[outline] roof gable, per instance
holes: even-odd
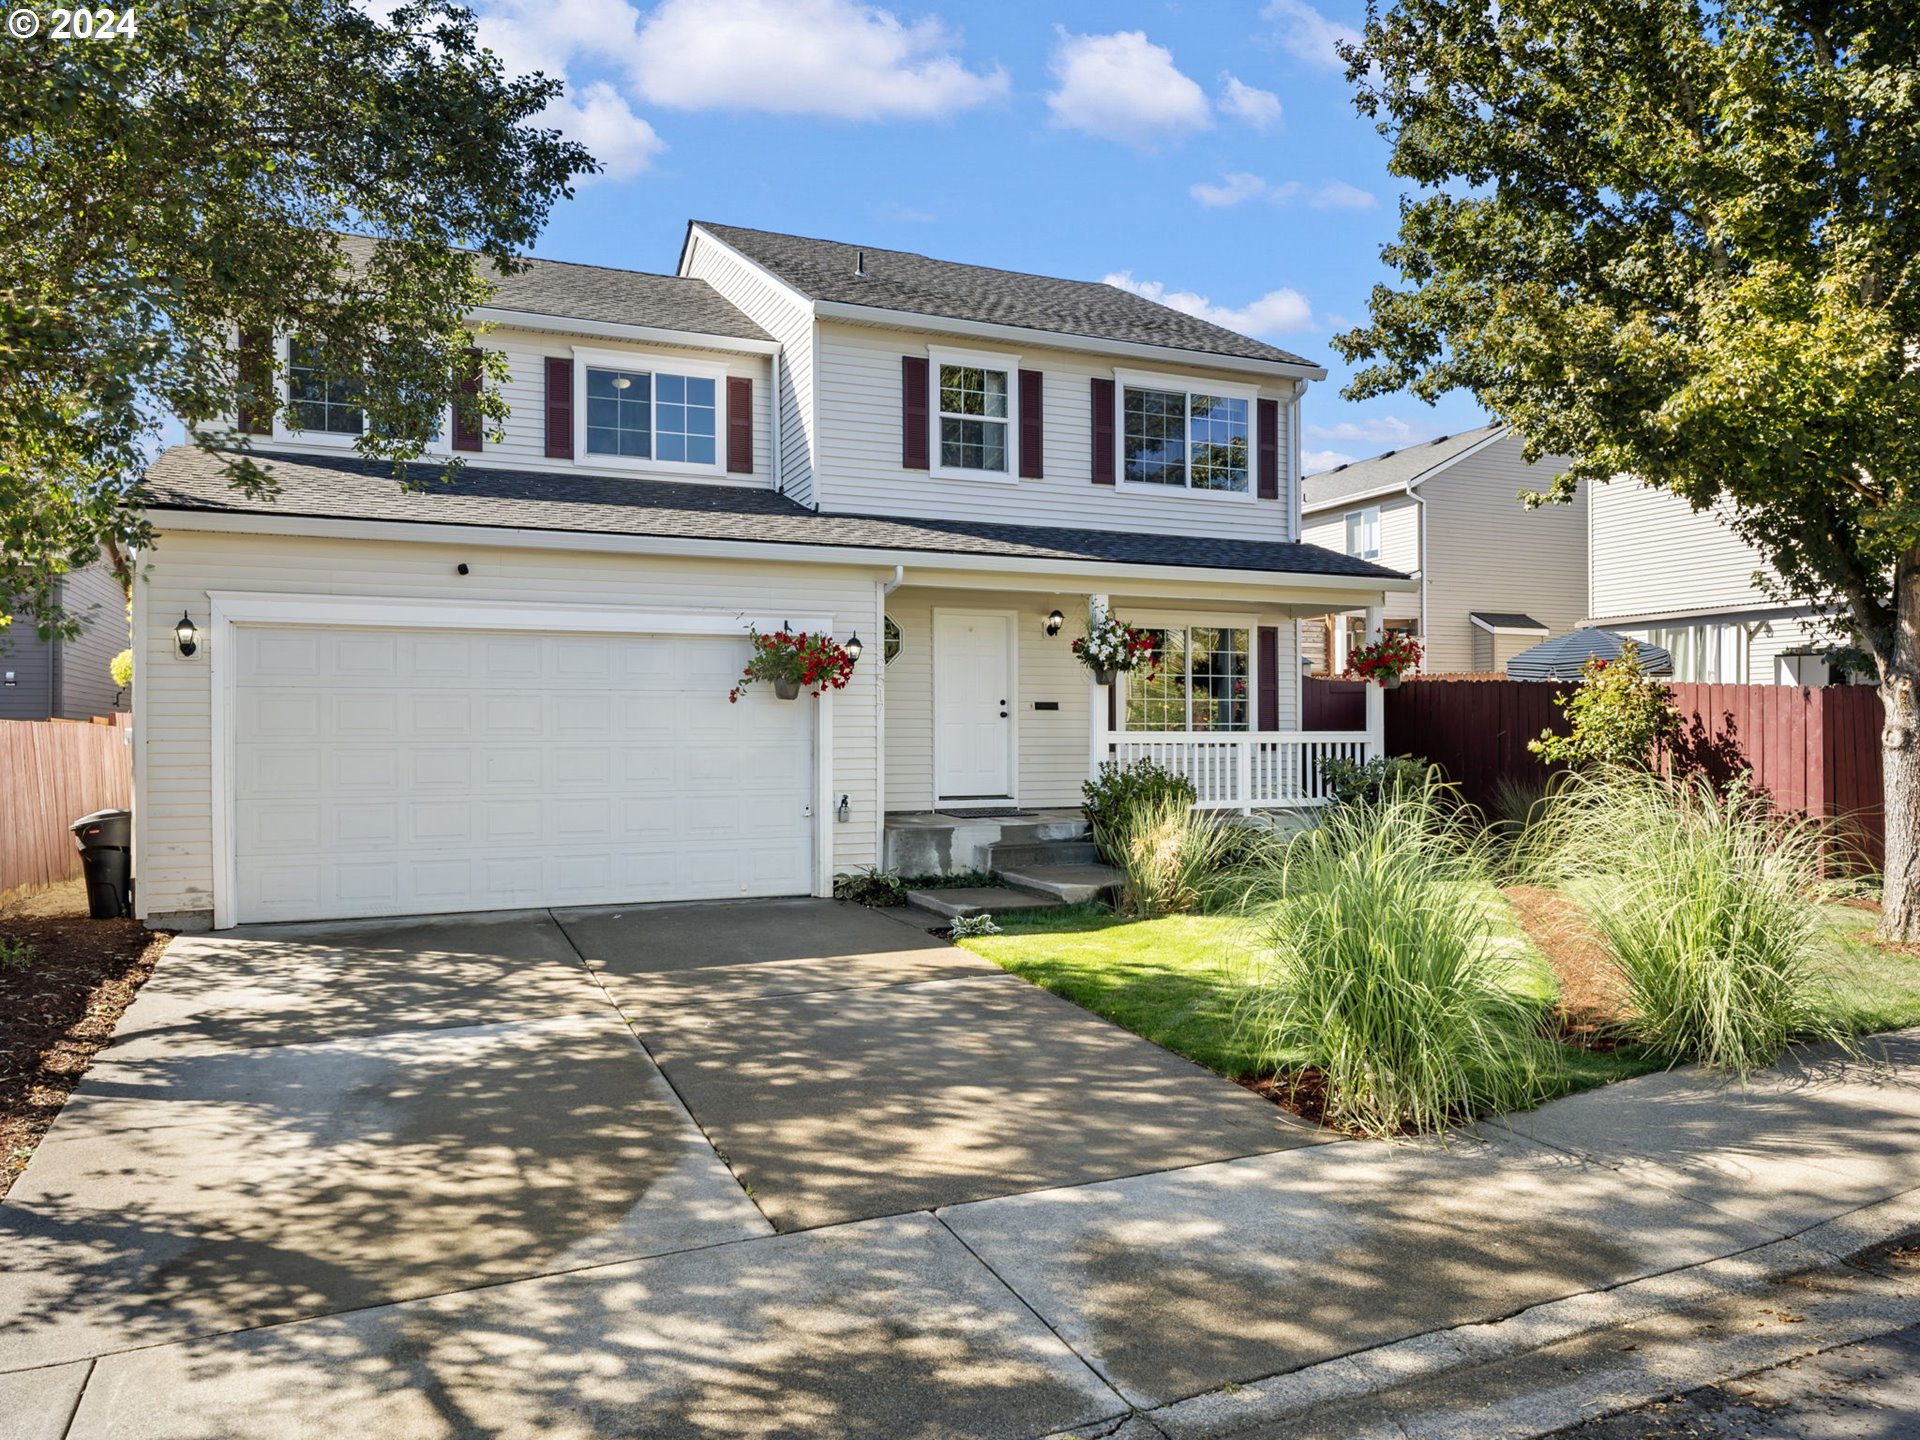
[[[1302,481],[1302,507],[1305,512],[1411,485],[1461,459],[1478,446],[1496,437],[1505,427],[1498,422],[1391,451],[1308,476]]]

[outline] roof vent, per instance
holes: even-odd
[[[856,250],[855,278],[868,278],[864,262],[864,250]]]

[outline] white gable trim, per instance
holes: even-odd
[[[1302,515],[1318,515],[1337,508],[1351,508],[1357,503],[1402,493],[1410,494],[1431,478],[1480,453],[1498,440],[1508,437],[1512,433],[1508,427],[1502,426],[1481,441],[1417,474],[1408,480],[1394,482],[1366,491],[1308,504],[1303,500]]]
[[[645,344],[667,345],[769,355],[778,354],[780,347],[778,341],[725,336],[646,325],[593,320],[485,306],[471,313],[475,321],[496,327],[634,341]]]

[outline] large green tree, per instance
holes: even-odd
[[[1466,390],[1525,439],[1529,456],[1572,456],[1556,494],[1630,475],[1726,514],[1795,591],[1834,608],[1875,661],[1885,707],[1886,934],[1920,940],[1920,725],[1914,687],[1920,676],[1920,297],[1915,265],[1920,238],[1920,5],[1902,0],[1401,0],[1371,7],[1363,38],[1346,52],[1359,106],[1391,144],[1391,169],[1413,184],[1384,257],[1400,279],[1373,291],[1370,321],[1335,341],[1358,368],[1350,397]]]
[[[127,552],[147,540],[138,475],[168,415],[184,417],[191,440],[221,453],[236,486],[270,484],[238,438],[214,423],[245,409],[263,421],[282,404],[274,374],[241,357],[240,335],[263,330],[303,335],[324,372],[360,384],[368,422],[362,452],[396,462],[417,454],[470,374],[468,315],[486,295],[489,267],[511,270],[575,175],[594,168],[587,152],[534,122],[559,82],[509,76],[477,42],[472,14],[443,0],[364,8],[348,0],[178,0],[136,7],[133,32],[86,40],[0,38],[0,579],[0,623],[21,614],[48,630],[72,623],[51,599],[57,575],[107,551],[125,572]],[[478,408],[497,417],[501,402],[488,390]]]

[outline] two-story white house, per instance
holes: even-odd
[[[1306,477],[1303,487],[1303,539],[1416,576],[1419,588],[1391,600],[1386,625],[1421,640],[1425,673],[1501,672],[1511,655],[1577,626],[1587,608],[1588,498],[1584,490],[1567,503],[1527,509],[1518,496],[1548,491],[1563,465],[1525,460],[1521,441],[1503,425],[1493,424],[1399,449]],[[1317,618],[1302,627],[1302,651],[1310,667],[1339,673],[1366,624],[1365,614],[1350,610]]]
[[[1299,727],[1297,620],[1338,608],[1383,618],[1388,597],[1412,583],[1377,563],[1300,542],[1299,402],[1318,365],[1105,285],[1018,274],[870,248],[695,222],[672,277],[542,261],[497,286],[479,343],[506,355],[511,416],[498,440],[447,421],[443,443],[466,462],[454,484],[422,464],[409,485],[351,453],[363,421],[350,387],[323,386],[283,350],[302,428],[257,436],[279,491],[250,498],[191,447],[160,456],[147,477],[155,539],[137,595],[136,864],[141,915],[188,926],[537,906],[830,893],[833,874],[880,861],[890,814],[1078,806],[1082,782],[1104,761],[1150,755],[1193,775],[1205,805],[1246,810],[1313,804],[1320,759],[1378,748],[1377,694],[1366,732],[1316,736]],[[785,702],[760,685],[730,704],[753,625],[826,631],[863,649],[847,688]],[[1155,632],[1160,678],[1102,688],[1069,650],[1093,608]]]

